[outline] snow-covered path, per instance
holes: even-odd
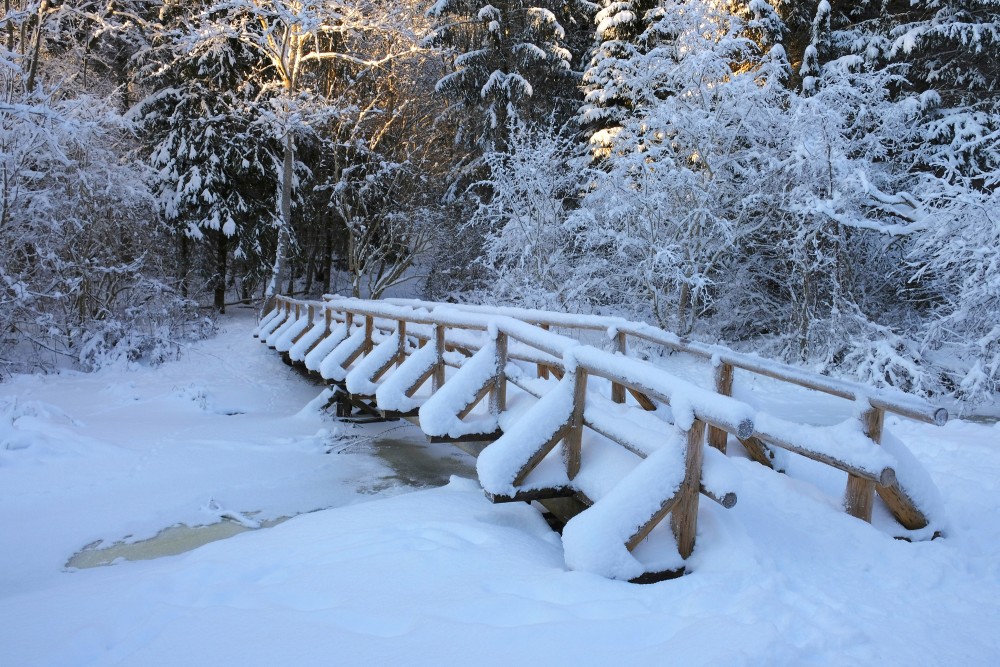
[[[894,419],[889,425],[927,468],[941,491],[950,522],[946,539],[913,544],[898,541],[842,512],[837,494],[844,486],[804,460],[783,477],[743,459],[733,460],[741,479],[738,505],[729,510],[703,502],[691,576],[641,587],[565,570],[560,539],[527,504],[490,506],[476,482],[456,478],[446,487],[401,494],[390,469],[366,453],[323,454],[341,442],[334,423],[305,407],[319,391],[249,336],[250,321],[238,318],[223,325],[230,331],[196,346],[180,361],[155,369],[18,378],[0,389],[0,665],[368,665],[372,664],[777,665],[994,665],[1000,649],[1000,428],[955,421],[940,429]],[[333,506],[177,556],[84,570],[64,571],[67,557],[90,541],[145,538],[171,523],[210,523],[224,513],[260,511],[254,520],[298,513]]]

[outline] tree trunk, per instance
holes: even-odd
[[[325,232],[325,250],[323,260],[324,284],[324,294],[330,293],[331,287],[333,264],[332,260],[333,244],[333,237],[328,218],[324,226]]]
[[[225,300],[227,273],[228,245],[228,240],[224,234],[220,231],[217,236],[216,261],[216,269],[214,279],[214,307],[217,312],[221,314],[225,314]]]
[[[287,281],[289,275],[287,257],[288,250],[292,237],[291,212],[292,183],[294,159],[294,145],[292,136],[289,132],[285,138],[282,172],[282,180],[280,206],[280,216],[277,243],[271,278],[265,293],[265,301],[263,312],[268,312],[273,308],[275,296],[283,283]]]
[[[181,234],[179,265],[178,269],[180,277],[180,291],[183,298],[189,298],[189,283],[190,261],[190,240],[186,235]]]

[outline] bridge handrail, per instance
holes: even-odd
[[[438,307],[446,307],[469,312],[505,315],[534,325],[582,330],[607,331],[609,335],[626,334],[680,352],[688,353],[722,364],[853,401],[865,401],[872,407],[926,423],[942,426],[949,420],[948,410],[919,397],[895,389],[875,389],[856,382],[822,375],[787,364],[736,351],[724,346],[692,341],[654,326],[617,317],[567,314],[509,307],[497,308],[463,304],[447,304],[409,299],[385,299],[388,303],[432,310]]]
[[[431,437],[458,439],[476,425],[462,420],[486,395],[490,396],[489,418],[479,421],[482,436],[499,437],[499,416],[505,411],[507,382],[523,387],[524,368],[506,364],[515,358],[536,366],[541,379],[553,372],[561,381],[554,385],[539,379],[538,389],[565,403],[567,390],[572,396],[572,416],[543,442],[513,480],[513,490],[560,438],[565,438],[563,453],[570,481],[579,469],[582,427],[588,427],[635,453],[641,449],[586,417],[588,374],[611,381],[611,403],[625,404],[628,390],[639,404],[621,407],[629,411],[656,410],[655,401],[671,406],[674,425],[687,435],[690,456],[708,425],[708,444],[725,453],[728,433],[737,436],[752,457],[770,466],[768,444],[791,451],[849,473],[844,501],[850,514],[870,522],[876,491],[903,526],[914,531],[928,525],[929,518],[909,494],[894,468],[899,459],[880,447],[885,410],[931,423],[943,424],[948,414],[926,401],[900,392],[875,391],[859,384],[821,376],[725,348],[688,341],[656,327],[619,318],[574,315],[510,308],[494,308],[405,300],[372,301],[340,297],[308,302],[279,296],[276,313],[261,325],[262,339],[273,347],[292,348],[300,338],[314,337],[317,343],[331,332],[333,320],[346,323],[337,331],[354,331],[350,350],[339,344],[319,365],[322,376],[342,383],[351,402],[378,392],[380,378],[392,364],[408,369],[406,397],[432,376],[431,398],[418,405],[420,424]],[[817,427],[778,419],[731,397],[734,367],[863,403],[857,418],[832,427]],[[715,391],[692,384],[651,363],[625,355],[627,335],[711,360],[715,373]],[[604,331],[612,343],[610,351],[582,343],[561,330]],[[431,365],[414,370],[407,362],[410,340],[429,344]],[[452,383],[445,375],[445,366],[460,368]],[[379,353],[368,361],[377,340]],[[512,432],[506,442],[518,441]],[[338,352],[342,358],[327,363]]]

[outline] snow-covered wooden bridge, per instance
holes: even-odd
[[[476,471],[487,496],[494,502],[538,501],[566,522],[562,537],[568,567],[631,581],[653,581],[681,574],[694,548],[700,495],[730,508],[736,501],[734,473],[725,454],[729,437],[737,438],[752,458],[771,468],[778,447],[848,473],[844,501],[847,513],[870,523],[876,494],[899,523],[898,537],[927,540],[941,523],[929,478],[901,443],[883,430],[886,412],[937,425],[947,422],[948,412],[912,395],[868,388],[719,347],[687,341],[656,327],[616,318],[402,300],[371,301],[339,298],[318,302],[279,298],[275,308],[262,319],[255,333],[262,341],[332,384],[340,417],[357,410],[380,418],[410,418],[431,440],[480,444]],[[735,368],[854,401],[856,418],[831,426],[816,426],[778,418],[731,397]],[[711,390],[681,379],[653,363],[629,356],[629,339],[710,360],[714,376]],[[669,528],[655,529],[669,515]]]

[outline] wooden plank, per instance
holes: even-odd
[[[587,379],[587,372],[578,366],[574,373],[574,383],[573,412],[570,419],[570,426],[563,443],[562,452],[568,478],[572,481],[579,472],[581,464],[582,442],[582,435],[584,423],[584,410],[586,401]]]
[[[300,332],[292,339],[291,344],[294,346],[304,336],[310,331],[314,323],[314,306],[310,304],[307,309],[308,316],[307,318],[308,322],[301,332]]]
[[[676,539],[679,553],[683,559],[689,558],[694,548],[696,535],[701,471],[704,454],[703,450],[705,439],[705,423],[699,420],[695,420],[688,432],[685,456],[685,477],[678,495],[677,505],[671,513],[671,527]]]
[[[707,489],[702,485],[700,488],[700,493],[725,508],[729,509],[736,505],[738,499],[736,492],[727,492],[721,496]]]
[[[848,514],[867,522],[871,522],[875,491],[875,481],[853,474],[849,474],[845,492],[844,505]],[[876,408],[870,408],[862,413],[861,417],[863,429],[876,445],[880,444],[884,422],[884,410]]]
[[[733,374],[734,370],[732,365],[724,363],[720,363],[715,370],[715,389],[717,393],[726,396],[732,396]],[[726,431],[715,426],[710,426],[708,430],[708,442],[711,446],[726,454],[728,435]]]

